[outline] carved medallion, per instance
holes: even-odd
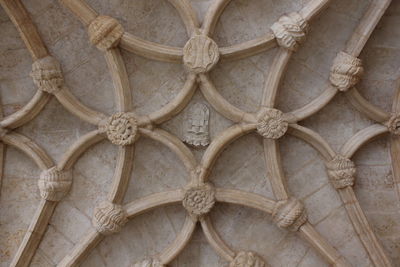
[[[183,49],[183,61],[186,67],[192,72],[197,73],[195,74],[209,72],[215,65],[219,59],[219,50],[217,44],[213,40],[206,36],[200,35],[196,35],[189,39]]]
[[[269,108],[264,111],[260,114],[257,126],[257,130],[259,134],[263,136],[264,138],[277,139],[279,138],[285,134],[288,128],[288,122],[283,118],[283,114],[280,110]]]
[[[184,142],[194,146],[207,146],[209,143],[209,110],[207,105],[200,103],[196,103],[190,108],[185,120],[184,127],[185,131],[184,136]]]
[[[213,187],[210,184],[207,183],[196,186],[190,187],[186,190],[183,201],[183,205],[189,213],[190,215],[195,217],[200,216],[209,212],[215,203],[215,192]]]

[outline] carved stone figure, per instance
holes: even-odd
[[[117,20],[113,18],[108,16],[100,15],[89,24],[88,31],[90,42],[94,45],[96,45],[99,49],[104,51],[116,46],[119,42],[122,36],[124,31],[122,26]]]
[[[278,227],[282,228],[286,228],[292,231],[297,231],[307,220],[307,214],[304,207],[303,203],[296,199],[290,197],[290,199],[278,201],[273,211],[272,216],[273,220],[277,225]]]
[[[277,139],[284,135],[287,130],[288,126],[288,122],[283,118],[283,114],[280,110],[269,108],[263,111],[260,113],[258,121],[257,128],[258,133],[264,137],[265,138]]]
[[[210,71],[215,65],[219,59],[219,50],[217,44],[213,40],[206,36],[202,35],[196,35],[191,37],[184,47],[183,50],[183,61],[188,70],[194,73],[204,73]]]
[[[363,73],[362,61],[358,58],[346,53],[342,51],[337,54],[337,55],[333,62],[331,69],[330,77],[330,81],[338,90],[342,91],[346,91],[353,86],[358,83]]]
[[[354,185],[354,177],[356,170],[354,162],[349,159],[344,157],[340,155],[336,155],[332,160],[326,163],[327,170],[329,179],[333,186],[337,189],[345,188],[345,187]]]
[[[134,263],[132,267],[164,267],[166,266],[162,264],[156,259],[147,259],[140,262]]]
[[[185,132],[184,135],[184,142],[194,146],[206,146],[210,143],[209,136],[209,110],[207,105],[200,103],[196,103],[190,108],[185,120],[184,127]]]
[[[231,262],[230,261],[229,267],[267,267],[270,266],[266,264],[261,257],[260,257],[255,253],[254,252],[240,251]]]
[[[41,90],[52,94],[58,91],[62,86],[64,82],[63,76],[60,64],[53,56],[48,56],[37,60],[32,64],[32,71],[30,74],[36,86]]]
[[[391,133],[396,135],[400,135],[400,116],[396,114],[393,114],[389,120],[387,126],[388,128]]]
[[[104,235],[108,235],[119,232],[127,221],[127,216],[121,205],[114,204],[109,202],[101,202],[95,209],[93,214],[92,223],[96,230],[100,233]]]
[[[306,34],[308,31],[308,25],[307,21],[302,18],[301,15],[295,12],[293,12],[286,15],[281,16],[278,21],[274,23],[271,27],[277,41],[280,46],[292,51],[296,51],[301,43],[305,42]]]
[[[132,144],[136,140],[137,134],[137,121],[135,117],[130,113],[119,112],[113,115],[102,125],[100,127],[101,130],[105,131],[109,140],[114,144],[122,146]]]
[[[215,192],[213,186],[208,183],[202,183],[204,184],[189,187],[186,191],[183,200],[183,205],[189,213],[191,215],[195,217],[200,216],[209,212],[215,203]]]
[[[42,198],[51,201],[59,201],[69,192],[72,182],[72,171],[62,171],[58,170],[56,166],[42,172],[38,181],[39,191],[40,189],[40,194]]]

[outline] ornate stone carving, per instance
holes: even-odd
[[[186,117],[185,123],[185,127],[184,142],[194,146],[207,146],[209,143],[209,110],[206,104],[199,103],[195,103],[190,109]]]
[[[106,132],[108,138],[113,144],[123,146],[133,144],[137,137],[137,132],[138,128],[137,121],[133,114],[121,112],[114,114],[99,126],[100,130]]]
[[[108,16],[100,15],[89,24],[88,31],[90,42],[94,45],[96,45],[99,49],[104,51],[116,46],[119,42],[122,36],[124,31],[122,26],[117,20],[113,18]]]
[[[52,94],[57,92],[63,85],[64,81],[62,72],[61,67],[59,63],[53,56],[49,56],[36,60],[32,65],[32,70],[30,74],[36,86],[41,90]]]
[[[140,262],[134,263],[132,267],[164,267],[166,266],[162,264],[156,259],[147,259]]]
[[[341,91],[346,91],[353,86],[358,83],[363,73],[362,61],[360,59],[341,51],[337,55],[333,62],[333,64],[331,68],[330,79],[331,84]]]
[[[95,208],[92,220],[92,224],[98,232],[104,235],[108,235],[119,232],[127,221],[127,216],[121,205],[114,204],[110,202],[104,201],[106,202],[102,202]]]
[[[215,203],[215,191],[212,185],[208,183],[204,183],[199,185],[189,187],[186,191],[183,200],[183,205],[190,214],[196,218],[209,212]]]
[[[336,155],[332,160],[326,163],[328,174],[329,179],[333,186],[337,189],[345,188],[345,187],[354,185],[354,176],[356,172],[355,164],[351,160],[340,155]]]
[[[264,262],[262,258],[257,255],[256,253],[252,252],[240,251],[231,262],[230,261],[229,267],[268,267],[269,265]]]
[[[69,192],[72,182],[72,171],[61,171],[55,166],[51,168],[42,172],[38,181],[38,185],[40,192],[41,198],[51,201],[59,201]]]
[[[296,199],[290,197],[290,199],[278,201],[273,211],[272,216],[273,220],[277,225],[278,227],[282,228],[286,228],[292,231],[297,231],[307,220],[307,214],[304,207],[303,203]]]
[[[302,18],[301,15],[295,12],[293,12],[286,15],[281,16],[278,21],[274,23],[271,27],[277,41],[280,46],[292,51],[296,51],[301,43],[305,40],[308,29],[308,25],[307,21]]]
[[[387,126],[389,130],[392,134],[399,135],[400,135],[400,116],[396,114],[392,114],[392,115],[389,120],[387,124]]]
[[[219,49],[217,45],[213,40],[206,36],[202,35],[195,35],[189,39],[183,49],[183,61],[188,70],[195,73],[204,73],[210,71],[215,65],[219,59]]]
[[[257,132],[265,138],[277,139],[284,135],[287,130],[288,126],[288,122],[283,118],[283,114],[280,110],[269,108],[265,110],[259,115],[259,117],[257,127]]]

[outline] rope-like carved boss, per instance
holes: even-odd
[[[104,122],[99,125],[99,129],[104,132],[106,132],[107,137],[113,144],[122,146],[127,145],[133,144],[137,137],[138,123],[134,115],[130,113],[119,112],[119,113],[114,114],[110,117]]]
[[[296,51],[301,43],[305,42],[306,34],[308,31],[308,24],[306,20],[301,17],[301,15],[295,12],[293,12],[286,15],[281,16],[278,21],[274,23],[271,27],[276,39],[279,46],[283,47],[291,51]]]
[[[155,259],[147,259],[140,262],[134,263],[132,267],[165,267],[165,265],[161,264],[159,260]]]
[[[61,171],[55,166],[51,168],[42,172],[38,181],[38,185],[40,192],[41,197],[46,200],[53,201],[59,201],[69,192],[72,182],[72,171]]]
[[[88,31],[90,41],[94,46],[95,44],[99,50],[105,51],[113,47],[117,46],[122,36],[124,31],[122,26],[117,20],[113,18],[108,16],[101,15],[97,17],[89,24]]]
[[[62,88],[64,81],[62,72],[60,64],[54,57],[50,56],[45,57],[37,60],[32,64],[32,70],[30,74],[35,84],[39,89],[48,93],[54,94],[55,93]]]
[[[215,203],[215,190],[211,184],[207,183],[201,183],[203,184],[188,187],[185,193],[182,204],[192,218],[195,219],[209,212]]]
[[[387,123],[388,130],[393,134],[398,135],[400,135],[400,115],[396,114],[392,114],[392,115]]]
[[[258,133],[264,137],[264,138],[277,139],[283,136],[286,132],[288,128],[288,122],[283,118],[283,114],[280,110],[269,108],[262,111],[258,116],[258,120],[257,129]]]
[[[358,58],[346,53],[342,51],[337,54],[337,55],[333,62],[331,69],[330,76],[330,81],[332,85],[336,87],[340,91],[346,91],[358,83],[364,71],[362,65],[362,61]]]
[[[304,207],[303,203],[296,199],[290,197],[290,199],[278,201],[275,206],[272,215],[273,220],[277,225],[278,227],[287,229],[291,231],[297,231],[307,220],[307,214]]]
[[[349,186],[353,186],[355,178],[354,177],[356,170],[354,162],[349,159],[344,157],[340,155],[336,155],[332,160],[326,163],[326,167],[328,172],[328,176],[332,185],[337,189],[341,189]]]
[[[255,253],[254,252],[240,251],[240,252],[236,254],[235,258],[230,262],[229,267],[269,267],[269,265],[265,263],[261,257],[260,257]]]
[[[101,233],[103,235],[108,235],[116,233],[120,231],[127,221],[127,216],[126,212],[122,208],[122,206],[109,202],[101,202],[95,209],[93,214],[92,223],[97,232]]]

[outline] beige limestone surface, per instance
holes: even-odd
[[[22,0],[50,53],[58,59],[63,69],[65,83],[74,96],[87,106],[107,115],[117,112],[112,79],[102,52],[90,44],[86,28],[72,12],[58,1],[46,0]],[[279,141],[282,166],[290,194],[303,202],[308,214],[308,220],[323,237],[353,266],[375,266],[355,231],[338,193],[329,182],[323,159],[314,148],[292,135],[284,135]],[[372,1],[362,0],[332,0],[320,14],[309,22],[310,28],[305,41],[290,59],[279,89],[275,107],[286,112],[302,107],[323,92],[335,55],[343,49]],[[86,150],[74,165],[72,189],[56,208],[30,265],[39,267],[56,266],[91,229],[92,215],[96,206],[108,197],[118,156],[118,148],[106,139]],[[272,266],[329,266],[329,262],[296,233],[278,228],[269,214],[250,208],[224,203],[216,203],[209,214],[217,231],[229,247],[236,251],[254,251]],[[400,198],[396,189],[390,152],[390,135],[386,134],[362,147],[352,158],[357,168],[354,191],[374,232],[394,266],[400,266]],[[119,233],[105,237],[88,255],[80,265],[89,267],[128,266],[159,253],[172,242],[184,225],[186,212],[180,203],[158,208],[130,220]],[[15,255],[41,199],[37,184],[41,171],[30,158],[12,146],[6,145],[0,199],[0,267],[9,266]],[[387,112],[391,112],[395,94],[400,87],[400,1],[393,0],[359,56],[363,60],[364,75],[356,88],[370,102]],[[164,0],[86,0],[98,13],[108,15],[118,20],[126,31],[146,40],[171,46],[183,47],[188,38],[179,14],[169,2]],[[242,190],[275,199],[266,165],[262,137],[255,132],[237,139],[220,154],[208,178],[216,187]],[[133,111],[142,116],[161,108],[174,99],[185,83],[187,71],[182,64],[154,61],[121,49],[132,90]],[[185,187],[189,180],[189,174],[177,156],[168,148],[149,138],[140,138],[135,145],[132,173],[123,204],[154,193]],[[234,0],[228,4],[216,26],[213,40],[221,47],[242,43],[269,33],[271,25],[283,14],[299,10],[312,0]],[[255,112],[259,109],[263,88],[279,48],[275,48],[243,59],[219,61],[209,74],[220,94],[235,106],[247,112]],[[15,27],[4,10],[0,8],[0,97],[4,116],[14,113],[28,103],[37,90],[30,76],[32,60]],[[97,128],[68,112],[53,96],[36,118],[13,131],[26,135],[45,150],[55,162],[82,136]],[[337,152],[355,133],[375,123],[354,108],[344,94],[339,93],[319,112],[298,123],[319,133]],[[187,246],[168,266],[230,266],[228,262],[214,251],[198,224]],[[160,127],[184,140],[187,114],[195,103],[208,103],[197,89],[187,107]],[[209,105],[209,136],[211,142],[225,129],[234,124]],[[204,19],[207,10],[214,0],[190,0],[200,21]],[[207,147],[190,147],[199,162]]]

